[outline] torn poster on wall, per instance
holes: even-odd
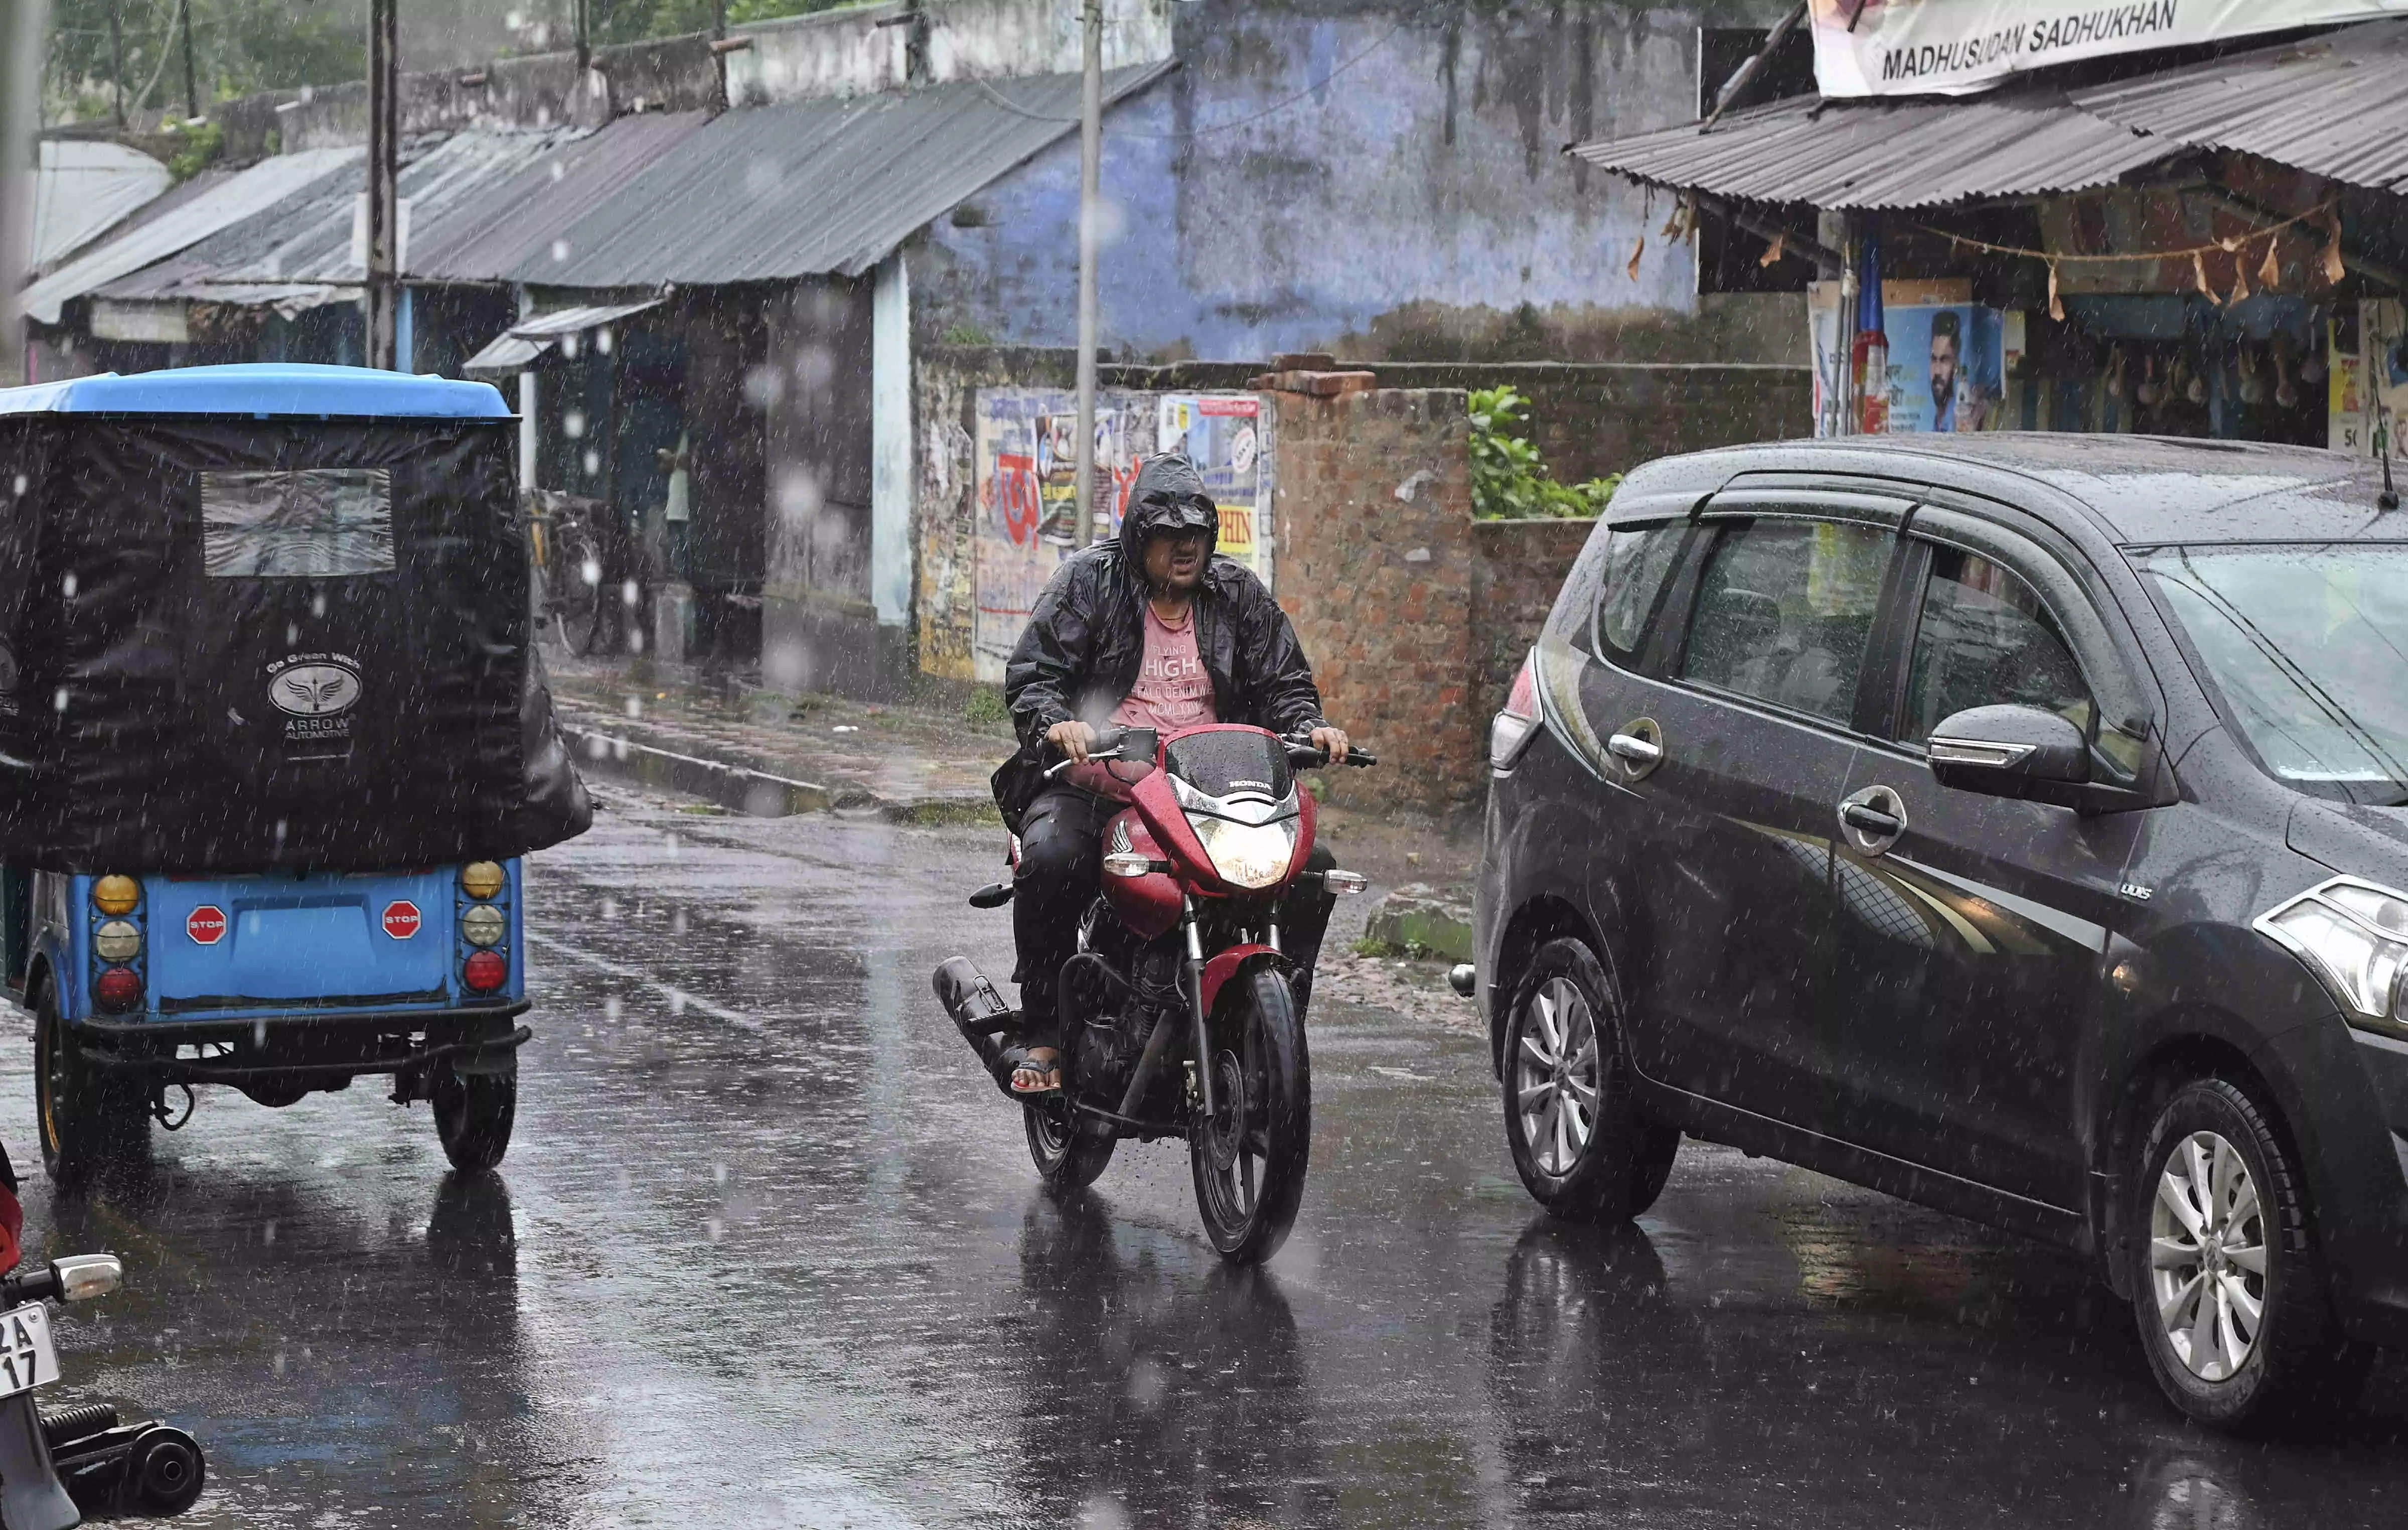
[[[1076,397],[1066,389],[985,388],[976,391],[973,662],[977,680],[999,684],[1005,663],[1048,579],[1080,545],[1075,501]],[[1246,564],[1268,583],[1271,568],[1268,416],[1256,395],[1161,394],[1108,389],[1098,396],[1096,415],[1097,529],[1103,536],[1116,535],[1139,459],[1158,450],[1183,448],[1196,459],[1220,512],[1219,551]]]

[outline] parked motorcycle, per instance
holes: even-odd
[[[968,958],[952,957],[934,973],[935,993],[1005,1093],[1023,1106],[1029,1151],[1045,1183],[1059,1190],[1088,1185],[1102,1172],[1122,1138],[1187,1140],[1198,1208],[1214,1247],[1234,1263],[1267,1260],[1286,1237],[1301,1198],[1312,1142],[1309,1052],[1275,917],[1282,897],[1309,880],[1338,895],[1361,891],[1366,880],[1353,872],[1311,870],[1317,804],[1294,773],[1330,763],[1325,749],[1253,727],[1217,724],[1162,736],[1151,729],[1102,729],[1089,759],[1154,764],[1104,830],[1103,888],[1082,916],[1076,947],[1058,981],[1062,1090],[1033,1097],[1012,1094],[1003,1049],[1021,1018]],[[991,909],[1010,902],[1013,885],[1003,881],[971,895],[972,905]],[[1355,749],[1345,763],[1369,767],[1374,757]]]
[[[182,1513],[198,1498],[206,1473],[200,1449],[190,1434],[154,1420],[124,1424],[113,1405],[94,1403],[47,1412],[38,1409],[33,1393],[61,1378],[45,1303],[82,1301],[106,1294],[122,1284],[122,1263],[114,1255],[74,1255],[0,1277],[0,1525],[8,1530],[66,1530],[87,1518],[167,1517]]]

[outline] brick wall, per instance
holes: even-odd
[[[1476,673],[1471,701],[1476,720],[1482,724],[1502,704],[1515,673],[1553,607],[1563,582],[1597,523],[1591,520],[1534,520],[1476,521],[1472,527],[1471,653]]]
[[[1278,487],[1279,594],[1314,666],[1326,714],[1381,755],[1382,766],[1368,773],[1340,772],[1328,782],[1332,799],[1445,812],[1474,801],[1481,787],[1478,722],[1471,701],[1474,562],[1465,396],[1455,389],[1390,389],[1325,399],[1279,395],[1282,462]]]

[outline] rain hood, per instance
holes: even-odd
[[[517,517],[509,419],[407,420],[28,411],[0,419],[0,859],[65,872],[235,873],[280,869],[380,870],[519,855],[582,832],[593,810],[557,730],[530,629],[527,557]]]

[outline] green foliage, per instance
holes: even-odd
[[[1008,727],[1011,719],[999,686],[979,686],[970,693],[964,705],[964,720],[972,727]]]
[[[284,0],[192,0],[194,66],[204,105],[264,90],[338,83],[366,78],[365,35],[331,6],[289,4]],[[122,9],[127,108],[167,108],[176,116],[183,113],[183,58],[177,0],[118,0]],[[48,66],[53,99],[75,100],[78,116],[86,115],[83,92],[98,96],[98,116],[108,115],[110,72],[109,0],[53,0]]]
[[[214,121],[205,122],[195,128],[177,120],[167,123],[166,132],[179,145],[167,163],[173,181],[180,182],[190,179],[215,159],[222,149],[223,129]]]
[[[1508,385],[1472,391],[1469,396],[1469,458],[1475,518],[1593,518],[1603,511],[1623,478],[1619,473],[1573,484],[1561,484],[1547,470],[1539,449],[1522,434],[1527,400]]]
[[[595,43],[606,45],[709,31],[712,21],[712,0],[592,0],[591,13]],[[727,22],[733,25],[838,8],[855,0],[727,0]]]
[[[942,343],[950,346],[981,347],[993,345],[995,341],[990,332],[975,324],[958,323],[949,326],[942,334]]]

